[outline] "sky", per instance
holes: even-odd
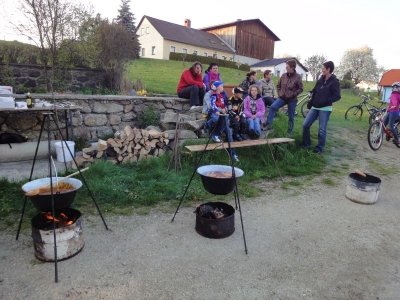
[[[257,1],[252,3],[248,8],[239,6],[238,2],[230,0],[222,0],[211,2],[167,0],[159,0],[147,1],[131,0],[130,4],[131,10],[135,17],[137,26],[142,16],[146,15],[166,21],[183,25],[184,19],[190,19],[193,28],[199,28],[231,22],[240,19],[259,19],[281,39],[275,43],[275,58],[289,55],[299,57],[301,62],[310,56],[316,54],[321,54],[338,64],[346,50],[368,46],[373,49],[374,56],[379,66],[389,69],[395,68],[400,69],[400,43],[399,39],[400,19],[400,0],[394,0],[299,0]],[[1,0],[2,6],[0,10],[0,39],[27,41],[16,32],[11,24],[23,20],[19,8],[18,0]],[[117,16],[121,1],[93,0],[88,1],[74,0],[92,4],[94,13],[98,13],[111,20]]]

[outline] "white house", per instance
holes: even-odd
[[[307,80],[308,70],[307,68],[300,63],[297,59],[292,57],[287,57],[289,58],[276,58],[262,61],[252,65],[250,67],[251,70],[258,71],[263,73],[266,70],[270,70],[275,76],[279,77],[284,73],[286,73],[286,61],[293,59],[296,61],[296,72],[301,76],[303,80]]]
[[[225,42],[217,36],[205,31],[195,29],[190,27],[190,20],[185,20],[185,26],[175,24],[147,16],[143,16],[137,27],[138,39],[141,45],[140,56],[142,57],[168,60],[171,52],[186,54],[195,54],[201,56],[213,57],[218,59],[234,61],[235,50]]]

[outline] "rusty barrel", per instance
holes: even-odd
[[[375,176],[368,174],[367,173],[365,177],[357,173],[350,173],[348,177],[348,183],[346,189],[346,197],[351,200],[358,203],[367,204],[374,204],[378,200],[381,182],[381,179]]]

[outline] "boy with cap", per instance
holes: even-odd
[[[227,115],[228,111],[228,103],[226,95],[223,90],[223,81],[215,81],[212,85],[215,89],[210,97],[209,119],[206,123],[204,127],[211,131],[211,137],[213,141],[218,143],[221,142],[220,134],[224,132],[229,142],[233,142],[232,135],[232,131],[229,127],[229,120]],[[234,149],[232,149],[230,154],[233,160],[239,161],[238,157]],[[213,129],[211,128],[216,127]]]
[[[242,100],[243,93],[243,89],[240,87],[234,87],[233,90],[233,95],[228,100],[228,110],[230,123],[233,129],[233,139],[239,141],[246,140],[244,134],[246,130],[246,120],[245,116],[243,112],[243,98]]]

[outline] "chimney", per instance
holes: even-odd
[[[191,28],[191,20],[189,19],[185,19],[184,22],[184,26],[188,28]]]

